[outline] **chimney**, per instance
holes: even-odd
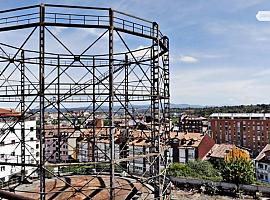
[[[102,118],[98,118],[97,120],[96,118],[96,127],[102,128],[104,125],[104,120]]]

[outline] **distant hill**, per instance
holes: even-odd
[[[175,107],[171,106],[171,110],[174,112],[177,112],[184,113],[192,115],[199,116],[207,117],[213,113],[270,113],[270,104],[259,104],[255,105],[245,105],[225,106],[210,106],[192,107],[192,105],[191,105],[187,107]]]
[[[203,108],[207,106],[198,105],[186,104],[173,104],[173,103],[169,106],[172,108]]]

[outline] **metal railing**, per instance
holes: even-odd
[[[60,24],[71,25],[78,25],[87,27],[91,26],[103,28],[108,28],[110,24],[109,13],[110,8],[104,8],[84,7],[83,8],[84,13],[76,13],[78,9],[81,9],[83,7],[74,6],[68,6],[58,5],[47,4],[43,5],[48,9],[48,11],[45,9],[45,24],[54,25]],[[142,36],[153,38],[158,37],[162,39],[163,35],[159,30],[157,34],[153,27],[153,22],[134,16],[121,12],[114,10],[112,10],[114,14],[113,21],[114,27],[118,30],[135,34],[139,34]],[[16,30],[16,26],[23,25],[27,25],[36,24],[40,22],[39,9],[40,5],[32,6],[10,10],[0,11],[0,16],[2,15],[4,17],[0,17],[0,29],[7,27],[12,27]],[[60,8],[62,12],[59,12],[59,8]]]
[[[20,177],[15,177],[17,178],[13,178],[5,182],[1,182],[0,180],[0,189],[4,188],[8,188],[13,185],[20,183],[21,179]]]

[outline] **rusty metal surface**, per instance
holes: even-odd
[[[60,200],[64,199],[75,200],[91,199],[96,200],[104,200],[109,198],[110,177],[105,175],[95,177],[91,175],[87,176],[79,175],[81,176],[70,176],[58,178],[46,179],[46,199],[51,200]],[[149,199],[153,198],[151,190],[143,184],[139,182],[134,179],[126,179],[121,177],[117,177],[115,185],[115,198],[120,200],[125,199],[131,192],[133,188],[136,188],[144,199]],[[39,180],[31,184],[25,185],[21,185],[16,188],[16,193],[22,196],[26,196],[33,199],[39,199]]]

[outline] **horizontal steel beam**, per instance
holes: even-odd
[[[16,194],[12,192],[8,192],[3,190],[0,190],[0,195],[1,199],[4,198],[4,199],[13,200],[33,200],[35,199],[25,196],[21,196],[23,195]]]

